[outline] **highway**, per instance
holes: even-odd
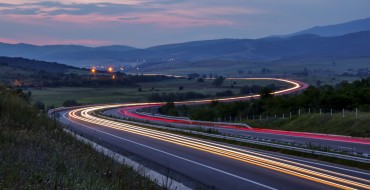
[[[181,182],[191,188],[199,188],[199,183],[210,189],[298,189],[302,190],[309,189],[370,189],[370,172],[365,170],[357,169],[291,156],[232,145],[180,135],[148,128],[132,124],[128,124],[98,117],[93,114],[96,110],[112,110],[126,107],[143,105],[144,104],[131,104],[96,105],[67,109],[55,110],[60,116],[58,120],[68,129],[77,133],[109,148],[119,150],[129,155],[133,155],[148,165],[153,164],[153,168],[161,167],[163,172],[164,167],[192,181],[185,180]],[[300,89],[301,84],[289,90],[283,90],[278,94],[290,93]],[[236,97],[222,100],[225,101],[232,101],[245,98]],[[192,103],[202,103],[206,101],[192,101]]]
[[[156,123],[162,123],[164,126],[167,123],[175,123],[186,124],[180,126],[196,127],[194,126],[210,127],[216,129],[220,132],[229,134],[238,135],[248,136],[272,140],[276,140],[293,143],[301,144],[306,145],[310,144],[316,146],[327,147],[340,150],[341,149],[345,149],[349,151],[353,151],[365,153],[370,154],[370,140],[362,138],[355,138],[343,136],[330,135],[288,131],[251,128],[241,127],[236,124],[212,124],[202,123],[198,121],[195,122],[187,120],[171,119],[163,119],[159,118],[154,115],[153,116],[141,115],[135,112],[137,106],[128,106],[130,107],[122,108],[111,109],[104,112],[104,114],[114,116],[118,118],[123,118],[127,116],[145,121],[156,121]]]
[[[218,189],[330,189],[336,188],[343,189],[370,189],[370,172],[304,159],[241,147],[228,145],[222,143],[214,142],[168,133],[133,125],[108,120],[95,117],[91,113],[95,110],[109,107],[107,106],[99,106],[76,109],[71,111],[63,111],[59,112],[62,116],[59,121],[85,136],[90,136],[95,138],[102,142],[131,153],[161,166],[168,167],[172,170],[208,186]],[[113,105],[110,107],[115,107],[118,105]]]
[[[281,141],[306,145],[318,146],[331,148],[339,150],[346,150],[352,152],[356,152],[370,154],[370,140],[368,139],[347,137],[334,135],[318,134],[307,133],[277,130],[254,128],[253,129],[244,127],[237,124],[219,124],[212,122],[191,121],[186,119],[175,119],[163,118],[153,115],[144,115],[136,112],[138,109],[156,107],[163,105],[163,103],[154,103],[148,104],[142,103],[144,104],[136,104],[122,108],[105,111],[107,115],[111,115],[122,118],[122,116],[137,119],[143,121],[155,121],[163,124],[170,123],[183,124],[192,126],[197,125],[207,127],[212,127],[218,130],[219,132],[237,135],[251,136],[265,139],[274,140],[278,139]],[[302,82],[293,80],[269,78],[237,78],[239,80],[273,80],[287,83],[292,87],[274,92],[275,95],[281,95],[298,92],[305,89],[309,86]],[[259,98],[259,95],[250,95],[246,96],[216,99],[219,101],[226,102],[232,101],[247,100],[253,98]],[[187,105],[202,104],[211,102],[213,100],[199,100],[193,101],[174,102],[178,105]],[[229,78],[229,80],[236,79],[236,78]]]

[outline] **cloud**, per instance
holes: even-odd
[[[355,0],[351,1],[345,0],[264,0],[0,0],[0,41],[13,42],[23,42],[39,44],[58,43],[94,45],[103,44],[123,44],[144,47],[167,43],[224,38],[258,38],[273,35],[290,33],[317,25],[326,25],[369,17],[370,0]]]
[[[112,41],[105,40],[101,40],[81,39],[68,39],[70,40],[65,39],[53,38],[49,37],[45,38],[44,36],[41,40],[41,38],[35,37],[37,38],[28,38],[16,40],[8,38],[0,38],[0,42],[12,44],[25,43],[39,45],[77,45],[96,46],[100,46],[109,45],[113,43]]]
[[[5,38],[0,38],[0,43],[7,43],[12,44],[21,43],[18,41],[13,39]]]
[[[141,18],[139,17],[128,17],[122,18],[124,17],[120,18],[117,19],[121,20],[127,20],[125,21],[130,20],[138,20]]]
[[[54,1],[32,1],[27,3],[17,0],[14,4],[4,3],[0,3],[0,16],[11,19],[39,20],[37,22],[45,22],[45,20],[60,22],[81,23],[112,22],[118,22],[134,24],[150,24],[167,27],[188,27],[230,25],[234,22],[225,18],[214,18],[211,16],[218,15],[259,14],[261,11],[254,9],[250,9],[235,7],[189,7],[188,0],[134,0],[121,2],[115,1],[107,1],[103,3],[99,1],[77,0],[74,1],[70,0],[58,2]]]

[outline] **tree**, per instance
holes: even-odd
[[[158,108],[158,111],[163,114],[174,116],[179,116],[179,114],[177,110],[176,111],[176,107],[174,103],[175,102],[167,102],[166,104]]]
[[[216,93],[217,98],[218,97],[222,97],[231,96],[233,95],[233,92],[229,90],[225,90],[227,91],[224,91]]]
[[[215,79],[214,80],[212,83],[213,85],[218,86],[222,85],[225,79],[224,77],[220,76],[219,76]]]
[[[250,94],[251,93],[251,89],[248,85],[244,85],[244,86],[240,88],[240,94]]]
[[[272,73],[271,72],[271,70],[266,68],[262,68],[261,72],[264,74]]]
[[[260,98],[263,99],[268,99],[273,97],[273,90],[269,88],[262,88],[260,92]]]
[[[67,101],[63,102],[63,106],[66,107],[79,106],[82,105],[77,102],[78,101],[72,100],[65,100]]]
[[[321,80],[317,80],[316,82],[316,86],[320,86],[322,83],[322,81]]]
[[[183,86],[179,86],[179,91],[183,90],[185,88]]]
[[[38,101],[34,103],[34,107],[39,110],[44,112],[45,110],[45,104],[43,102],[39,101]]]
[[[197,73],[190,73],[192,74],[188,74],[188,78],[192,78],[190,79],[196,78],[201,76]]]
[[[204,79],[202,78],[198,78],[197,82],[204,82]]]

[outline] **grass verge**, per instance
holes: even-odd
[[[339,113],[331,115],[329,114],[307,114],[299,116],[295,116],[291,118],[281,119],[273,119],[251,120],[242,121],[253,127],[293,131],[306,132],[318,133],[331,134],[351,136],[358,137],[370,137],[370,113],[362,112],[358,114],[357,119],[355,113],[345,113],[345,116]]]
[[[6,89],[0,86],[0,189],[159,189],[161,188],[148,179],[134,172],[132,168],[126,166],[118,163],[107,157],[97,152],[91,147],[76,140],[71,135],[67,134],[53,121],[33,108],[24,100],[20,98],[18,93],[14,93],[11,89]]]

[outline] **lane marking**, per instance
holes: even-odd
[[[277,189],[258,182],[230,173],[213,167],[185,158],[166,152],[140,143],[121,137],[107,132],[96,129],[69,119],[65,116],[67,114],[66,113],[62,116],[66,119],[77,124],[85,127],[113,137],[144,147],[155,151],[160,152],[179,159],[210,169],[227,175],[231,176],[250,183],[264,187],[271,190],[277,190]]]
[[[69,112],[70,117],[76,118],[79,120],[86,121],[89,123],[94,123],[100,125],[108,126],[111,128],[122,130],[122,127],[113,127],[114,125],[123,126],[127,127],[133,130],[127,130],[130,132],[141,135],[162,140],[173,143],[177,144],[181,141],[175,141],[173,142],[165,139],[159,138],[161,135],[169,137],[168,133],[158,132],[158,133],[153,130],[148,131],[148,133],[143,131],[137,131],[135,130],[137,126],[128,125],[108,120],[96,118],[88,114],[90,112],[96,109],[92,108],[81,111],[82,117],[75,115],[76,111]],[[291,174],[295,176],[301,177],[315,181],[320,181],[320,183],[326,182],[325,184],[341,188],[350,189],[348,187],[333,183],[328,184],[327,181],[310,176],[305,175],[300,173],[293,172],[293,173],[285,169],[281,170],[280,165],[283,163],[273,164],[274,165],[279,166],[278,168],[274,166],[267,164],[271,167],[268,168],[266,164],[262,164],[259,162],[255,162],[251,160],[248,161],[243,159],[243,162],[246,161],[249,163],[260,166],[279,171],[283,171],[285,173]],[[342,179],[324,174],[322,174],[305,169],[301,168],[304,173],[311,173],[316,176],[320,174],[319,176],[330,179],[337,179],[337,181],[344,182],[348,184],[368,188],[370,189],[370,186],[368,187],[365,185],[352,181],[346,179]],[[179,144],[190,147],[208,152],[209,152],[207,148],[203,148],[199,149],[199,147],[194,147],[188,144]],[[230,158],[239,160],[239,157],[231,157],[227,155],[222,154],[222,155]],[[221,155],[219,150],[215,150],[216,152],[211,151],[211,153]],[[177,137],[181,137],[182,140],[189,139],[184,136],[180,136],[176,135]],[[201,141],[206,144],[200,146],[208,146],[209,142]],[[284,164],[284,166],[288,166],[294,168],[298,168],[295,166],[291,166]],[[230,151],[220,147],[218,147],[225,151],[220,152]],[[346,177],[354,178],[351,176],[342,175]],[[332,173],[334,174],[341,175],[343,174],[336,173]],[[195,138],[190,138],[197,142]],[[321,171],[323,169],[315,168]],[[153,133],[154,136],[148,135]],[[169,135],[174,138],[174,135]],[[258,157],[252,156],[256,159]],[[231,149],[233,147],[228,147]],[[326,171],[331,173],[331,171]],[[362,178],[358,180],[363,180]],[[269,163],[269,161],[265,160]]]
[[[335,166],[331,165],[329,165],[322,163],[314,162],[306,160],[302,160],[297,158],[292,157],[288,157],[281,155],[275,154],[264,152],[259,152],[255,150],[252,151],[256,151],[258,153],[262,153],[271,156],[275,156],[281,158],[288,159],[294,161],[298,161],[315,165],[324,166],[330,168],[332,168],[349,172],[356,173],[364,175],[370,176],[370,173],[360,172],[362,171],[353,170],[345,168]],[[239,147],[234,147],[237,148],[241,148]],[[228,130],[232,130],[234,129],[230,129]],[[242,148],[244,148],[243,146]]]
[[[84,143],[93,146],[91,147],[100,153],[101,153],[120,163],[121,164],[127,165],[133,168],[136,172],[145,177],[149,177],[155,183],[156,183],[161,186],[165,185],[166,186],[170,186],[169,190],[170,189],[179,189],[190,190],[192,189],[188,187],[184,185],[184,184],[159,173],[148,168],[131,159],[111,150],[100,145],[77,134],[68,130],[69,129],[64,129],[64,131],[71,135],[78,140]],[[141,173],[144,169],[145,173],[142,175]]]

